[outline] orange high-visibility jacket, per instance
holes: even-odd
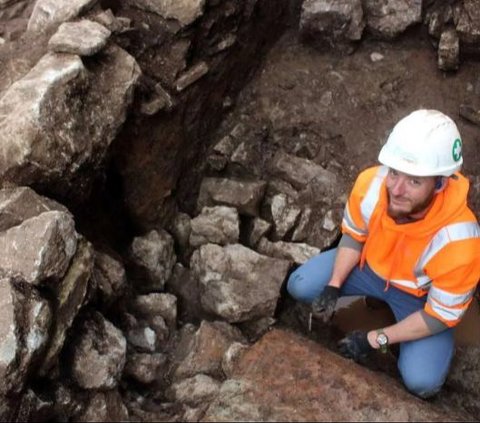
[[[467,205],[468,180],[458,172],[456,179],[450,178],[446,188],[435,196],[433,204],[424,218],[410,223],[398,224],[387,214],[387,192],[385,183],[388,167],[378,166],[363,171],[358,177],[346,205],[342,225],[342,232],[363,243],[361,263],[365,261],[376,274],[387,281],[387,289],[389,283],[402,290],[416,296],[428,295],[425,310],[428,314],[440,320],[450,327],[456,326],[470,304],[480,277],[480,228],[474,215]]]

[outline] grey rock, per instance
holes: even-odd
[[[290,230],[295,227],[301,213],[301,209],[297,206],[284,194],[278,194],[273,197],[271,207],[271,212],[274,224],[274,228],[273,239],[278,240],[282,240]]]
[[[41,297],[34,287],[18,279],[6,278],[0,278],[0,395],[5,396],[19,394],[24,387],[28,376],[34,372],[49,340],[48,336],[52,320],[52,311],[49,303]]]
[[[32,32],[39,31],[47,31],[60,24],[81,15],[94,6],[97,2],[97,0],[71,0],[67,1],[49,0],[37,0],[36,2],[28,23],[27,30]]]
[[[291,240],[294,242],[301,242],[306,240],[309,234],[310,228],[311,227],[312,211],[311,207],[307,206],[303,208],[297,226],[293,232]]]
[[[57,53],[64,53],[82,56],[90,56],[95,54],[104,48],[111,34],[110,30],[95,22],[88,20],[83,20],[78,22],[68,22],[61,24],[56,33],[50,39],[48,45],[50,51]]]
[[[94,175],[102,163],[108,147],[125,119],[127,108],[133,98],[133,88],[140,74],[140,70],[134,58],[121,49],[113,45],[103,50],[102,61],[88,73],[79,56],[48,53],[22,78],[13,83],[0,99],[0,177],[5,181],[20,185],[48,186],[48,191],[65,197],[73,196],[77,199],[87,196]],[[91,132],[85,137],[85,127],[92,128]],[[78,183],[79,171],[82,177],[82,184]],[[71,95],[73,91],[83,95]]]
[[[337,182],[336,175],[317,164],[307,159],[300,158],[292,155],[287,154],[283,151],[279,151],[275,155],[271,164],[271,170],[274,175],[279,177],[290,183],[297,189],[302,189],[315,180],[315,182],[333,188]]]
[[[189,405],[189,406],[196,407],[210,401],[218,394],[221,383],[209,376],[202,374],[198,374],[194,376],[175,383],[167,390],[167,397],[174,401]]]
[[[17,187],[13,188],[7,188],[0,190],[0,233],[14,226],[18,225],[32,217],[38,216],[44,212],[57,210],[68,213],[68,210],[62,205],[46,197],[38,195],[35,191],[28,187]]]
[[[143,384],[150,384],[161,379],[166,369],[167,355],[160,353],[149,354],[141,353],[135,353],[127,355],[127,362],[124,370],[124,374]]]
[[[174,250],[174,242],[172,237],[164,230],[153,230],[144,236],[140,237],[135,237],[130,247],[129,253],[131,258],[139,270],[144,273],[145,279],[143,286],[139,286],[143,291],[154,290],[163,290],[166,281],[171,277],[173,267],[176,261],[176,256]]]
[[[109,30],[114,33],[120,33],[125,31],[129,29],[130,25],[127,18],[123,17],[116,18],[111,9],[106,9],[108,10],[103,10],[96,15],[92,17],[93,20],[105,27]],[[124,20],[127,19],[127,21]]]
[[[95,251],[94,265],[92,279],[95,285],[97,291],[97,295],[103,305],[108,307],[125,294],[127,286],[127,281],[125,269],[121,263],[105,253]]]
[[[239,322],[273,315],[282,285],[290,266],[289,262],[270,258],[259,254],[239,244],[230,245],[223,247],[207,243],[194,252],[191,261],[191,269],[199,280],[201,293],[201,302],[204,310],[222,318],[229,322]]]
[[[272,224],[260,218],[257,217],[250,220],[247,225],[247,243],[249,247],[254,248],[257,244],[260,239],[266,235],[271,228]]]
[[[439,69],[446,71],[453,71],[458,69],[460,60],[460,42],[459,37],[455,29],[452,28],[442,32],[438,48],[438,65]]]
[[[251,216],[257,216],[259,211],[259,207],[264,195],[266,186],[266,182],[262,181],[244,181],[231,179],[215,178],[204,178],[201,185],[197,203],[197,208],[200,212],[205,206],[224,205],[236,208],[240,214],[245,214]]]
[[[67,332],[71,327],[73,322],[84,302],[88,287],[88,283],[93,272],[94,260],[94,253],[92,245],[81,236],[77,249],[64,278],[52,287],[55,297],[55,320],[50,335],[49,345],[42,363],[38,371],[40,375],[45,376],[49,374],[54,366],[63,347],[66,337]]]
[[[268,256],[274,257],[285,260],[288,260],[298,264],[302,264],[312,257],[320,253],[320,249],[304,243],[297,243],[280,241],[274,242],[269,242],[266,238],[262,238],[257,246],[257,251]]]
[[[465,0],[462,2],[456,2],[453,8],[453,20],[455,24],[455,27],[460,39],[462,54],[472,54],[476,55],[480,54],[480,10],[478,6],[478,2],[475,0]]]
[[[392,39],[404,32],[407,27],[422,22],[422,0],[364,0],[362,4],[367,23],[368,29],[376,36],[383,39]]]
[[[169,230],[172,234],[174,238],[180,249],[184,250],[188,247],[191,230],[191,218],[187,213],[178,212],[174,217],[170,225]]]
[[[224,322],[211,322],[203,321],[191,340],[185,345],[180,344],[177,350],[184,349],[182,354],[183,358],[178,364],[174,372],[175,380],[183,379],[194,376],[201,373],[219,379],[223,378],[222,365],[223,356],[233,342],[246,342],[238,329]]]
[[[19,225],[11,228],[0,234],[0,248],[3,253],[0,256],[0,268],[4,273],[20,276],[28,282],[37,285],[42,283],[47,279],[52,278],[59,280],[64,276],[77,247],[77,237],[72,216],[68,213],[57,211],[48,211],[31,218]]]
[[[85,321],[80,330],[72,356],[72,376],[78,386],[84,389],[112,389],[116,387],[123,371],[126,360],[126,349],[127,345],[126,340],[121,331],[99,313],[95,312],[90,320]]]
[[[139,8],[147,11],[156,13],[166,19],[175,19],[183,26],[187,26],[194,22],[197,18],[203,14],[205,4],[205,0],[132,0],[132,3]]]
[[[300,21],[300,32],[303,38],[310,40],[317,46],[337,49],[349,51],[353,42],[361,39],[365,24],[361,0],[307,0],[303,2]]]
[[[172,110],[174,106],[174,102],[170,94],[164,89],[160,83],[155,85],[155,86],[152,92],[147,100],[141,104],[140,109],[141,113],[148,116],[152,116],[162,110],[168,111]]]
[[[179,93],[184,90],[188,87],[196,82],[208,73],[209,67],[206,62],[202,61],[189,69],[181,75],[175,83],[176,88]]]
[[[222,369],[227,378],[231,378],[234,372],[235,366],[242,354],[247,351],[249,347],[245,344],[240,342],[233,342],[226,351],[223,357],[222,362]]]
[[[128,410],[119,391],[115,389],[102,392],[93,392],[90,394],[84,409],[81,413],[74,415],[73,420],[79,422],[129,422],[130,420]]]
[[[138,327],[133,328],[128,331],[126,335],[127,337],[128,343],[135,347],[138,351],[149,353],[154,353],[157,348],[157,336],[155,332],[152,328],[147,325],[143,325],[139,324]]]
[[[238,213],[235,208],[223,206],[216,206],[212,207],[204,207],[201,214],[195,218],[191,220],[190,245],[195,248],[205,244],[212,243],[224,245],[237,243],[239,239],[240,223]]]
[[[154,293],[146,295],[141,295],[136,297],[131,305],[133,312],[137,314],[140,318],[144,318],[148,321],[157,316],[162,317],[165,321],[170,330],[174,330],[176,328],[177,318],[177,299],[173,294]]]

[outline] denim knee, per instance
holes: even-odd
[[[287,290],[290,295],[295,299],[302,302],[309,303],[312,301],[310,292],[311,290],[308,283],[305,279],[301,272],[297,268],[290,276],[287,283]]]
[[[418,373],[410,372],[409,373],[403,372],[402,377],[404,384],[408,391],[416,396],[421,398],[426,399],[433,396],[439,392],[444,384],[445,378],[440,375],[430,375]]]

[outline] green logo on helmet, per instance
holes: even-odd
[[[457,138],[454,142],[453,144],[452,151],[452,156],[455,162],[458,162],[462,157],[462,144],[461,139]]]

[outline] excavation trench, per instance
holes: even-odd
[[[1,339],[15,347],[15,361],[0,354],[5,383],[0,385],[4,405],[0,412],[8,420],[138,421],[319,420],[476,420],[480,414],[479,383],[480,311],[475,299],[457,331],[458,359],[441,395],[425,403],[404,392],[393,355],[372,357],[364,369],[337,356],[336,341],[348,330],[380,328],[394,321],[388,308],[367,306],[364,298],[342,298],[330,325],[309,319],[309,306],[295,304],[285,287],[289,274],[309,257],[337,245],[345,202],[358,172],[377,163],[378,152],[393,124],[416,108],[437,108],[455,119],[464,138],[465,174],[471,181],[469,203],[478,216],[480,208],[479,138],[480,92],[477,41],[464,42],[459,70],[447,72],[438,68],[438,18],[447,6],[425,1],[418,20],[392,37],[393,22],[381,31],[370,21],[360,39],[342,39],[338,30],[305,34],[306,24],[300,22],[302,0],[234,0],[180,1],[178,8],[161,1],[91,2],[71,19],[98,21],[111,30],[107,45],[94,53],[64,53],[42,62],[58,23],[44,29],[45,20],[32,18],[33,2],[22,2],[18,17],[6,22],[2,34],[7,41],[0,49],[7,71],[0,77],[1,109],[7,117],[17,93],[28,93],[17,102],[27,106],[48,81],[57,81],[32,108],[17,109],[29,117],[14,130],[0,133],[6,145],[10,137],[23,147],[30,139],[34,158],[21,156],[16,147],[6,148],[1,168],[6,211],[0,209],[2,243],[15,260],[0,264],[22,277],[9,279],[0,321]],[[6,246],[19,243],[30,258],[39,249],[42,268],[29,267]],[[33,22],[43,31],[31,34],[25,27]],[[410,15],[405,10],[397,16],[400,23]],[[39,115],[43,118],[37,126],[28,124]],[[17,191],[17,186],[27,186],[35,190]],[[15,2],[7,2],[9,17]]]

